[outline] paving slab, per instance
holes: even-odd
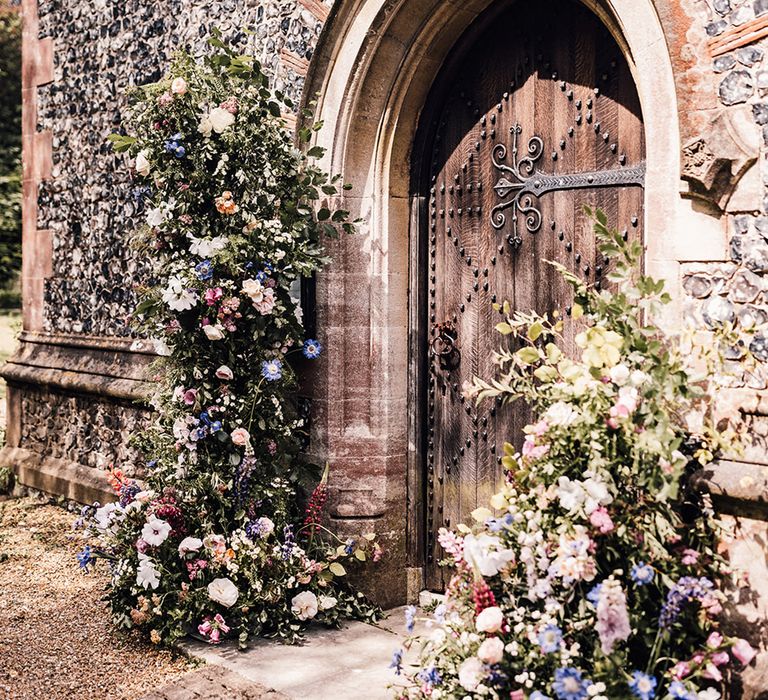
[[[235,643],[226,643],[216,646],[197,641],[186,641],[181,645],[185,652],[211,665],[220,666],[261,687],[271,689],[296,700],[391,700],[394,692],[387,686],[399,680],[392,669],[388,668],[394,651],[402,646],[404,607],[387,611],[387,617],[378,626],[355,622],[346,624],[342,629],[310,628],[302,646],[292,646],[269,640],[258,640],[246,651],[239,651]]]

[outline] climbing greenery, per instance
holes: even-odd
[[[137,185],[134,193],[146,221],[136,235],[136,247],[149,268],[148,281],[138,290],[137,329],[155,342],[160,355],[153,404],[158,418],[134,439],[147,459],[145,480],[140,484],[116,466],[109,474],[119,502],[85,508],[82,521],[89,541],[79,560],[87,569],[96,557],[109,559],[112,575],[108,596],[117,623],[146,631],[154,642],[171,642],[189,631],[216,643],[230,634],[244,644],[255,634],[270,634],[293,642],[310,619],[334,625],[344,618],[375,619],[378,611],[346,583],[349,568],[381,554],[372,534],[341,541],[323,529],[321,507],[325,499],[325,477],[304,514],[296,496],[307,471],[299,456],[308,427],[293,402],[297,369],[321,356],[321,343],[305,336],[300,303],[300,284],[326,263],[322,238],[354,231],[346,212],[333,206],[342,184],[315,165],[323,149],[297,150],[280,115],[293,107],[283,95],[271,89],[256,60],[235,53],[214,33],[209,54],[199,63],[186,53],[177,54],[166,78],[131,93],[129,133],[112,136],[114,150],[130,155]],[[300,141],[307,143],[319,124],[300,131]]]

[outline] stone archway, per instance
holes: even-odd
[[[409,305],[409,260],[418,252],[411,244],[410,157],[419,118],[436,75],[457,40],[493,0],[349,0],[334,8],[309,71],[305,93],[307,103],[317,95],[316,116],[325,123],[316,143],[327,148],[325,167],[342,174],[353,187],[344,197],[346,208],[363,220],[359,233],[330,245],[334,266],[319,278],[317,300],[319,326],[324,329],[329,350],[324,367],[313,378],[314,405],[313,453],[331,463],[331,512],[336,528],[369,526],[379,532],[388,551],[384,572],[380,568],[374,589],[383,603],[398,603],[422,589],[421,476],[418,442],[410,404],[414,375],[408,361],[414,354],[412,309]],[[651,3],[632,0],[585,2],[599,16],[623,50],[638,89],[648,137],[645,229],[647,233],[646,269],[652,274],[672,281],[672,290],[678,289],[677,221],[686,215],[678,194],[680,165],[677,108],[671,65],[659,20]]]

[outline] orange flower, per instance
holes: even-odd
[[[221,196],[215,199],[215,204],[218,211],[223,214],[228,215],[234,215],[239,209],[238,205],[234,202],[231,191],[224,191]]]

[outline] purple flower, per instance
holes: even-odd
[[[592,684],[588,679],[584,679],[581,672],[577,669],[572,667],[566,667],[564,668],[558,668],[555,672],[555,681],[552,686],[558,700],[585,700],[588,696],[587,688]]]
[[[553,624],[549,624],[542,629],[538,635],[538,643],[543,653],[550,654],[559,651],[560,645],[562,638],[562,633],[559,627]]]
[[[279,380],[282,376],[282,363],[276,359],[262,362],[262,376],[269,382]]]
[[[396,676],[402,674],[402,664],[403,650],[399,649],[393,653],[392,660],[388,668],[394,668]]]
[[[304,342],[302,351],[304,356],[308,359],[315,359],[319,357],[323,349],[321,344],[316,340],[312,339],[308,339]]]
[[[666,601],[662,607],[658,624],[664,629],[672,625],[682,611],[683,605],[692,600],[703,600],[713,589],[713,583],[705,577],[698,578],[688,576],[680,578],[676,584],[671,588],[667,595]]]
[[[414,629],[416,612],[417,610],[415,606],[411,605],[406,608],[405,613],[405,623],[407,633],[412,633]]]
[[[91,547],[87,544],[82,551],[76,555],[77,560],[81,569],[83,569],[87,574],[88,570],[88,567],[95,562],[95,558],[92,553]]]
[[[630,575],[634,582],[639,585],[647,585],[653,581],[655,573],[652,567],[644,562],[640,562],[632,567]]]
[[[628,684],[634,696],[642,700],[652,700],[655,696],[655,691],[657,684],[657,680],[653,677],[646,674],[640,671],[634,671],[632,675],[632,679]]]
[[[210,280],[213,275],[213,266],[211,260],[203,260],[194,267],[197,276],[199,280],[204,281]]]

